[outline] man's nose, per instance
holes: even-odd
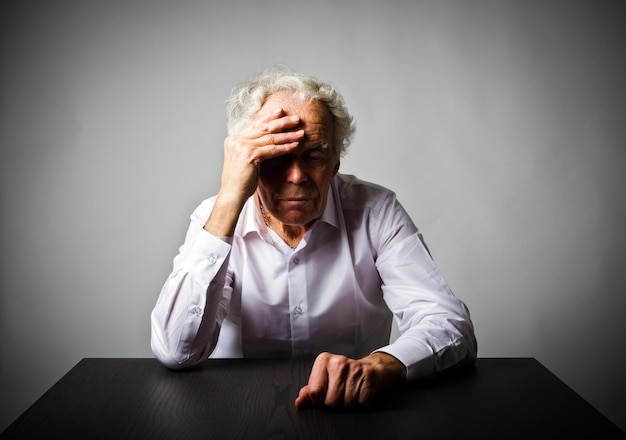
[[[307,176],[305,171],[302,166],[298,158],[293,158],[295,159],[291,160],[287,168],[287,172],[286,176],[288,182],[296,184],[301,183],[307,180]]]

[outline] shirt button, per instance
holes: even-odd
[[[296,257],[296,258],[293,259],[294,264],[296,264],[296,265],[300,263],[300,259]]]
[[[301,315],[303,312],[302,308],[300,306],[296,306],[294,309],[294,312],[299,315]]]
[[[208,257],[208,260],[209,264],[215,264],[217,260],[217,257],[213,255],[212,255]]]
[[[199,316],[202,314],[202,308],[198,306],[196,306],[192,308],[191,311],[194,315]]]

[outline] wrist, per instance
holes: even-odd
[[[205,230],[216,236],[225,237],[232,237],[240,214],[247,199],[243,197],[220,192],[217,196],[216,200],[210,215],[204,226]]]
[[[381,383],[385,387],[390,387],[405,382],[407,374],[407,368],[402,362],[390,354],[383,352],[375,352],[360,360],[367,364],[376,371]]]

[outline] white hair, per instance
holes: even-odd
[[[294,97],[302,101],[319,101],[325,103],[331,113],[334,124],[334,148],[339,157],[344,156],[353,138],[356,128],[352,117],[347,110],[342,96],[332,84],[312,77],[282,69],[274,68],[241,83],[232,90],[230,98],[226,102],[226,110],[228,133],[233,134],[237,133],[246,127],[255,113],[260,109],[269,95],[282,91],[293,92]]]

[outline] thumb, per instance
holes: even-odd
[[[308,384],[299,390],[299,394],[295,401],[295,405],[297,409],[305,409],[313,407],[314,405],[308,390]]]

